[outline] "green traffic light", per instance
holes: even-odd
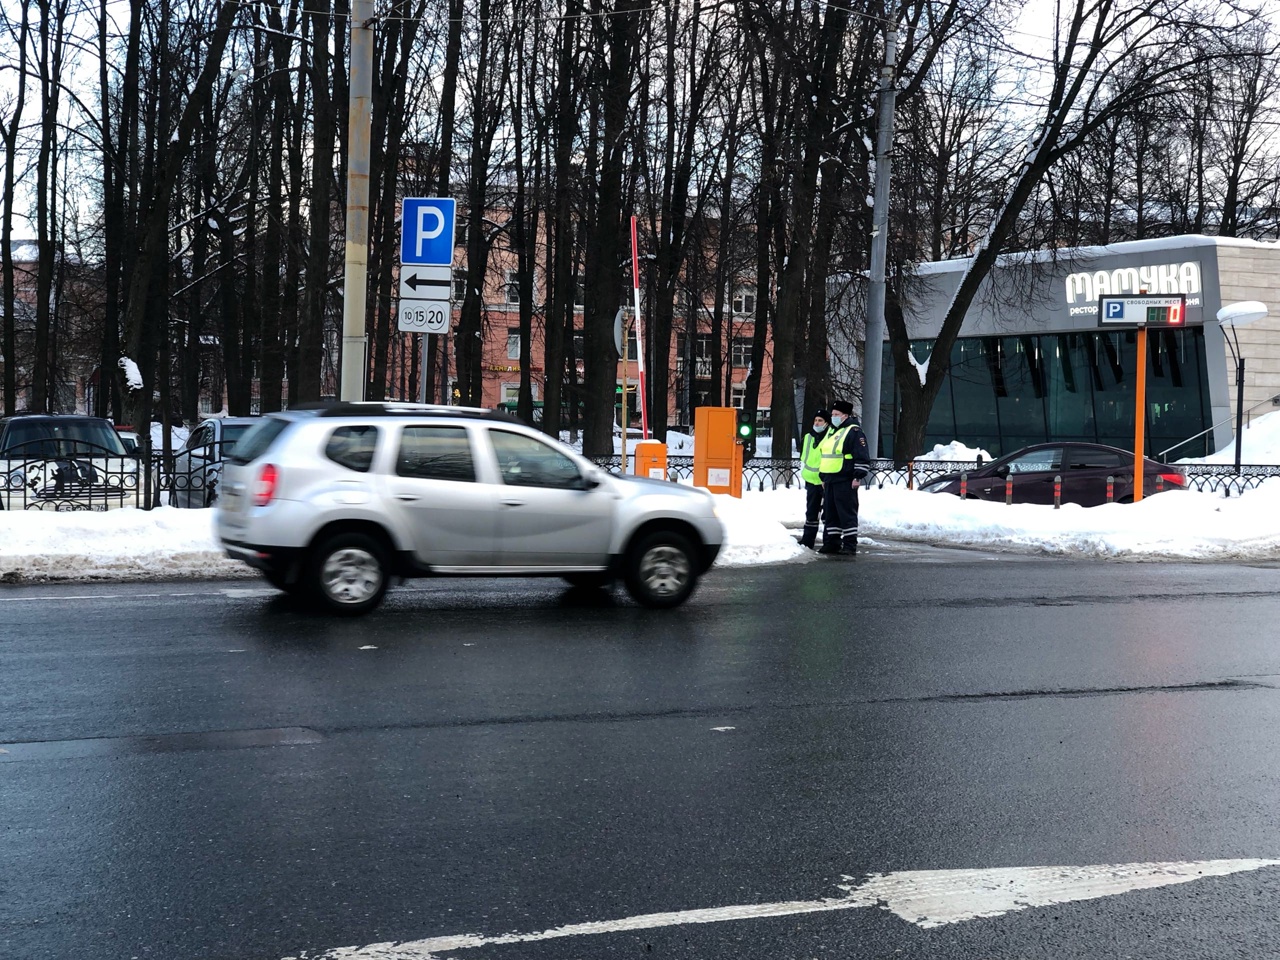
[[[746,423],[744,423],[739,425],[738,432],[741,437],[745,438],[750,437],[753,431],[751,425]]]

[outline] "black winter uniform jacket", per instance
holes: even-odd
[[[827,429],[845,429],[841,451],[848,456],[842,462],[841,469],[836,473],[821,472],[820,477],[825,482],[839,480],[863,480],[870,471],[871,461],[867,440],[857,420],[853,418],[839,428],[830,427]]]

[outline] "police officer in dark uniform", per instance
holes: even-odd
[[[828,427],[829,412],[820,408],[814,415],[812,426],[803,435],[801,455],[801,472],[806,494],[806,515],[800,543],[804,547],[815,549],[823,503],[823,488],[819,472],[820,458],[819,446]]]
[[[857,550],[858,524],[858,486],[870,471],[871,461],[867,440],[853,414],[852,405],[846,401],[836,401],[831,408],[831,427],[818,446],[821,454],[819,470],[824,494],[824,541],[819,553],[855,555]]]

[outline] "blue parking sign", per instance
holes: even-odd
[[[456,201],[451,198],[405,198],[402,203],[402,236],[401,259],[402,264],[448,266],[452,264],[454,249],[454,234]]]
[[[1123,320],[1125,316],[1125,305],[1123,301],[1117,300],[1108,300],[1105,305],[1106,308],[1105,319],[1110,320]]]

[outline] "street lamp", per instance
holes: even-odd
[[[1237,410],[1235,436],[1235,471],[1239,476],[1241,468],[1242,434],[1245,366],[1245,358],[1240,352],[1236,328],[1261,320],[1268,315],[1268,307],[1260,301],[1244,301],[1223,306],[1217,313],[1217,319],[1226,334],[1226,328],[1230,328],[1230,337],[1225,338],[1236,366]]]

